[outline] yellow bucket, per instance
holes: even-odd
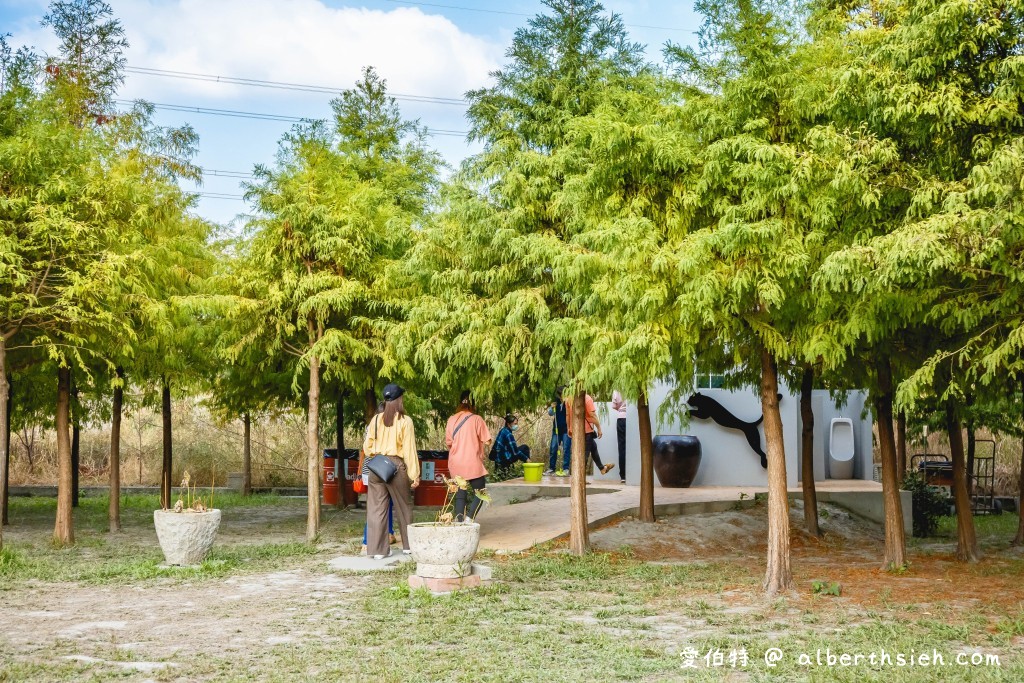
[[[538,482],[542,481],[543,463],[532,463],[528,462],[523,464],[524,477],[524,481],[529,482]]]

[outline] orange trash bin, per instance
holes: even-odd
[[[340,487],[338,465],[337,449],[326,449],[324,453],[323,476],[323,503],[326,505],[337,505],[339,501]]]

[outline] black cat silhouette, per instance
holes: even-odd
[[[754,422],[743,421],[732,414],[723,406],[712,398],[697,392],[686,401],[690,408],[690,416],[699,419],[709,419],[726,428],[742,431],[750,446],[760,457],[761,466],[767,470],[767,459],[766,454],[761,447],[761,439],[758,427],[763,420],[763,415]]]

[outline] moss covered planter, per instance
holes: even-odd
[[[213,545],[221,519],[221,510],[216,509],[203,512],[175,512],[171,510],[155,510],[154,521],[157,536],[167,564],[182,566],[196,565],[202,562]]]
[[[416,575],[421,577],[442,579],[466,577],[472,573],[472,562],[478,547],[480,535],[480,524],[473,522],[449,524],[433,523],[418,523],[409,525],[408,530],[410,548],[413,559],[417,562]]]

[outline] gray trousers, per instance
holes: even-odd
[[[397,468],[397,472],[390,482],[386,483],[370,471],[367,498],[367,552],[368,556],[379,555],[387,555],[390,547],[388,541],[388,521],[389,501],[393,502],[395,515],[400,530],[403,549],[409,549],[407,526],[411,523],[411,513],[410,498],[411,484],[404,461],[396,456],[388,456]]]

